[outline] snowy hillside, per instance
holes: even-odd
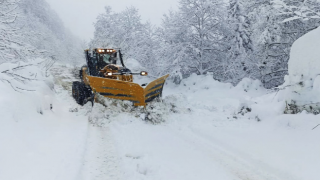
[[[65,28],[59,16],[51,8],[45,0],[25,0],[21,1],[15,0],[2,0],[0,4],[0,63],[5,62],[13,62],[26,61],[31,58],[50,58],[54,61],[58,61],[68,63],[73,65],[78,63],[84,61],[82,54],[83,49],[85,48],[81,40],[74,36],[69,30]]]

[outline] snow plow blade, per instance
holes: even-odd
[[[135,106],[146,106],[147,103],[162,95],[163,86],[166,79],[169,75],[164,76],[159,78],[155,80],[150,83],[144,88],[138,84],[130,82],[122,81],[91,76],[87,76],[88,80],[93,92],[101,94],[102,96],[115,99],[126,100],[133,102]]]
[[[155,80],[148,84],[144,90],[144,93],[145,103],[151,102],[153,100],[158,97],[160,97],[162,96],[162,92],[165,81],[169,75],[169,74],[166,75],[161,77]]]

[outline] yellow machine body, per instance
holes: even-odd
[[[101,77],[91,76],[86,73],[86,67],[84,67],[82,71],[83,82],[87,85],[91,87],[92,91],[106,97],[111,98],[122,100],[127,100],[133,102],[135,106],[146,106],[147,103],[150,102],[156,98],[161,96],[163,88],[165,81],[169,75],[163,76],[151,82],[144,88],[137,83],[133,83],[133,79],[132,75],[116,75]],[[117,70],[111,70],[105,69],[104,73],[110,72],[117,73]]]

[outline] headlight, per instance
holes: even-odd
[[[143,76],[147,76],[149,74],[145,71],[141,71],[140,75]]]
[[[112,76],[114,74],[111,72],[107,72],[108,77],[109,76]]]

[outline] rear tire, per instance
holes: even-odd
[[[77,82],[73,82],[72,87],[72,95],[73,97],[79,105],[83,106],[85,102],[84,102],[87,97],[88,93],[87,94],[87,89],[84,84],[85,83],[83,83],[76,81]]]

